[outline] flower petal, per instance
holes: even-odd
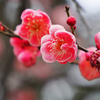
[[[82,75],[88,80],[92,80],[96,78],[100,77],[100,73],[97,72],[96,69],[91,67],[90,62],[86,60],[86,53],[82,51],[79,51],[78,55],[79,59],[79,67]],[[97,49],[94,47],[89,47],[88,50],[90,51],[94,51]]]
[[[52,25],[49,30],[50,34],[50,35],[54,37],[54,33],[59,30],[64,30],[65,31],[64,27],[60,25]]]
[[[58,37],[60,39],[65,41],[65,43],[67,43],[71,48],[73,45],[73,41],[75,43],[76,42],[75,37],[72,33],[65,31],[59,30],[55,32],[54,37]]]
[[[46,42],[50,41],[54,39],[51,35],[44,35],[41,39],[41,45]]]
[[[40,12],[40,13],[42,16],[44,20],[45,24],[51,24],[51,21],[48,15],[44,12]]]
[[[21,28],[19,32],[19,34],[22,38],[27,39],[28,39],[29,26],[28,26],[24,24],[21,26]]]
[[[33,16],[27,15],[23,18],[23,24],[31,25],[32,17]]]
[[[47,42],[42,44],[41,49],[42,57],[45,62],[49,62],[50,63],[55,62],[55,61],[54,57],[50,54],[51,52],[50,51],[50,47],[48,46],[52,43],[49,41]]]
[[[100,77],[100,74],[94,69],[96,68],[92,68],[89,61],[85,61],[87,60],[85,58],[83,62],[82,61],[80,62],[79,60],[79,67],[82,75],[88,80],[92,80],[96,78]]]
[[[30,9],[27,9],[23,11],[21,15],[21,19],[23,19],[26,15],[30,15],[33,16],[34,14],[34,10]]]

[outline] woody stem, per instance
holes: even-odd
[[[88,52],[88,50],[77,43],[78,47],[78,49],[79,49],[85,52]],[[70,6],[69,8],[66,4],[65,9],[65,13],[66,11],[68,18],[70,15],[69,10]],[[71,26],[71,30],[73,35],[75,36],[75,32],[73,26]]]
[[[16,37],[20,38],[18,35],[12,34],[8,32],[5,32],[0,30],[0,33],[9,37]]]

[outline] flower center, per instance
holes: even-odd
[[[66,49],[62,49],[64,48],[63,45],[65,42],[63,39],[59,39],[58,37],[56,38],[55,39],[50,42],[52,43],[48,46],[50,49],[50,55],[53,55],[51,56],[57,59],[61,60],[67,49],[65,50]],[[51,57],[51,59],[52,59],[52,58]]]
[[[34,20],[36,21],[33,20],[31,28],[33,31],[39,31],[40,27],[39,20]]]

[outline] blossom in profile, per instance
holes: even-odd
[[[38,10],[27,9],[23,11],[21,16],[22,22],[19,34],[21,38],[22,36],[22,38],[27,40],[29,41],[31,45],[36,46],[40,46],[41,44],[41,37],[47,34],[49,34],[49,30],[51,23],[49,16],[44,12],[43,12],[39,10]]]
[[[32,52],[28,51],[22,51],[18,56],[18,60],[25,66],[29,67],[36,63],[36,54],[35,56]]]
[[[45,62],[47,62],[51,63],[56,61],[62,64],[66,64],[68,62],[72,62],[76,59],[77,49],[76,41],[75,36],[71,33],[65,30],[63,26],[59,25],[52,25],[50,28],[49,33],[51,34],[43,36],[41,40],[41,49],[42,57]]]
[[[83,51],[79,51],[78,56],[79,57],[79,68],[80,68],[81,73],[84,78],[86,78],[87,80],[92,80],[94,79],[100,77],[100,73],[97,71],[97,67],[93,67],[93,63],[95,64],[94,60],[91,57],[94,57],[94,53],[93,52],[97,49],[95,47],[90,47],[88,49],[91,52],[87,53]],[[91,61],[93,61],[93,63]],[[88,59],[86,60],[86,59]],[[89,60],[87,61],[87,60]],[[93,52],[92,51],[93,51]]]

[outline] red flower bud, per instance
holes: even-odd
[[[76,23],[76,18],[72,16],[68,17],[68,18],[66,22],[69,26],[74,26]]]

